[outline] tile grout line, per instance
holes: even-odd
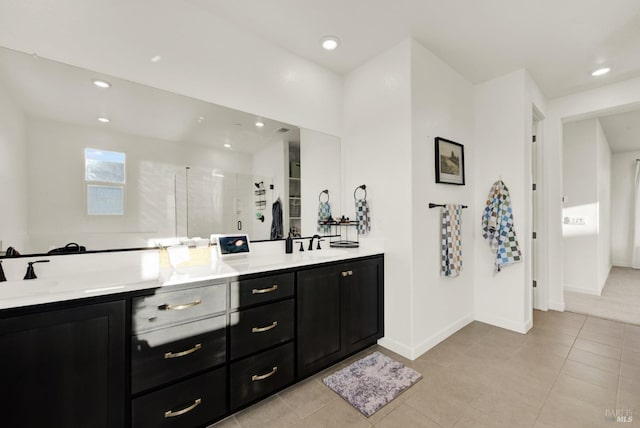
[[[536,417],[535,423],[539,423],[540,416],[550,396],[553,389],[565,366],[572,349],[576,342],[579,335],[583,328],[585,323],[588,316],[582,315],[585,317],[578,331],[573,339],[571,346],[567,355],[564,359],[563,363],[558,372],[555,378],[551,384],[550,388],[546,395],[541,407],[540,408]]]
[[[617,410],[617,408],[619,403],[620,391],[620,387],[622,375],[623,361],[623,357],[625,349],[625,345],[627,334],[627,327],[625,324],[623,331],[622,349],[621,354],[620,364],[618,376],[618,382],[616,390],[616,397],[615,404]]]

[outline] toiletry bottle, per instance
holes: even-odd
[[[293,252],[293,241],[291,237],[291,235],[290,233],[286,239],[285,246],[285,253],[290,254]]]

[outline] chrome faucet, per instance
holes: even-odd
[[[317,249],[321,249],[320,246],[320,235],[316,234],[310,239],[308,249],[309,251],[313,250],[313,243],[314,239],[318,238],[317,245]]]

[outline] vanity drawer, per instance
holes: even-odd
[[[226,311],[226,296],[227,284],[219,284],[159,293],[153,295],[134,298],[132,302],[132,332],[140,332],[187,321]]]
[[[131,387],[134,394],[224,363],[226,354],[226,315],[198,321],[139,334],[132,337],[131,356]]]
[[[236,281],[231,282],[230,293],[230,309],[241,308],[256,304],[264,303],[287,297],[292,297],[294,293],[294,273],[288,273],[286,274],[274,275],[251,279]]]
[[[288,343],[272,350],[242,360],[231,365],[230,379],[232,384],[230,401],[232,411],[243,405],[270,394],[293,382],[294,378],[294,350],[293,343]]]
[[[224,367],[205,374],[173,385],[132,400],[132,428],[172,427],[197,427],[222,416],[227,412],[226,389],[226,374]]]
[[[243,356],[289,340],[294,337],[294,299],[288,300],[241,311],[230,314],[230,350],[231,360]]]

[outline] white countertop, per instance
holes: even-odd
[[[52,275],[48,278],[44,274],[33,280],[13,280],[0,283],[0,310],[70,300],[157,288],[177,286],[205,281],[211,281],[251,274],[266,272],[363,257],[384,253],[378,249],[365,248],[345,249],[330,248],[321,250],[298,252],[291,254],[252,254],[244,258],[224,260],[213,259],[211,265],[187,267],[175,269],[157,270],[151,274],[141,272],[145,269],[120,269],[112,265],[110,270]],[[91,256],[100,257],[99,253]]]

